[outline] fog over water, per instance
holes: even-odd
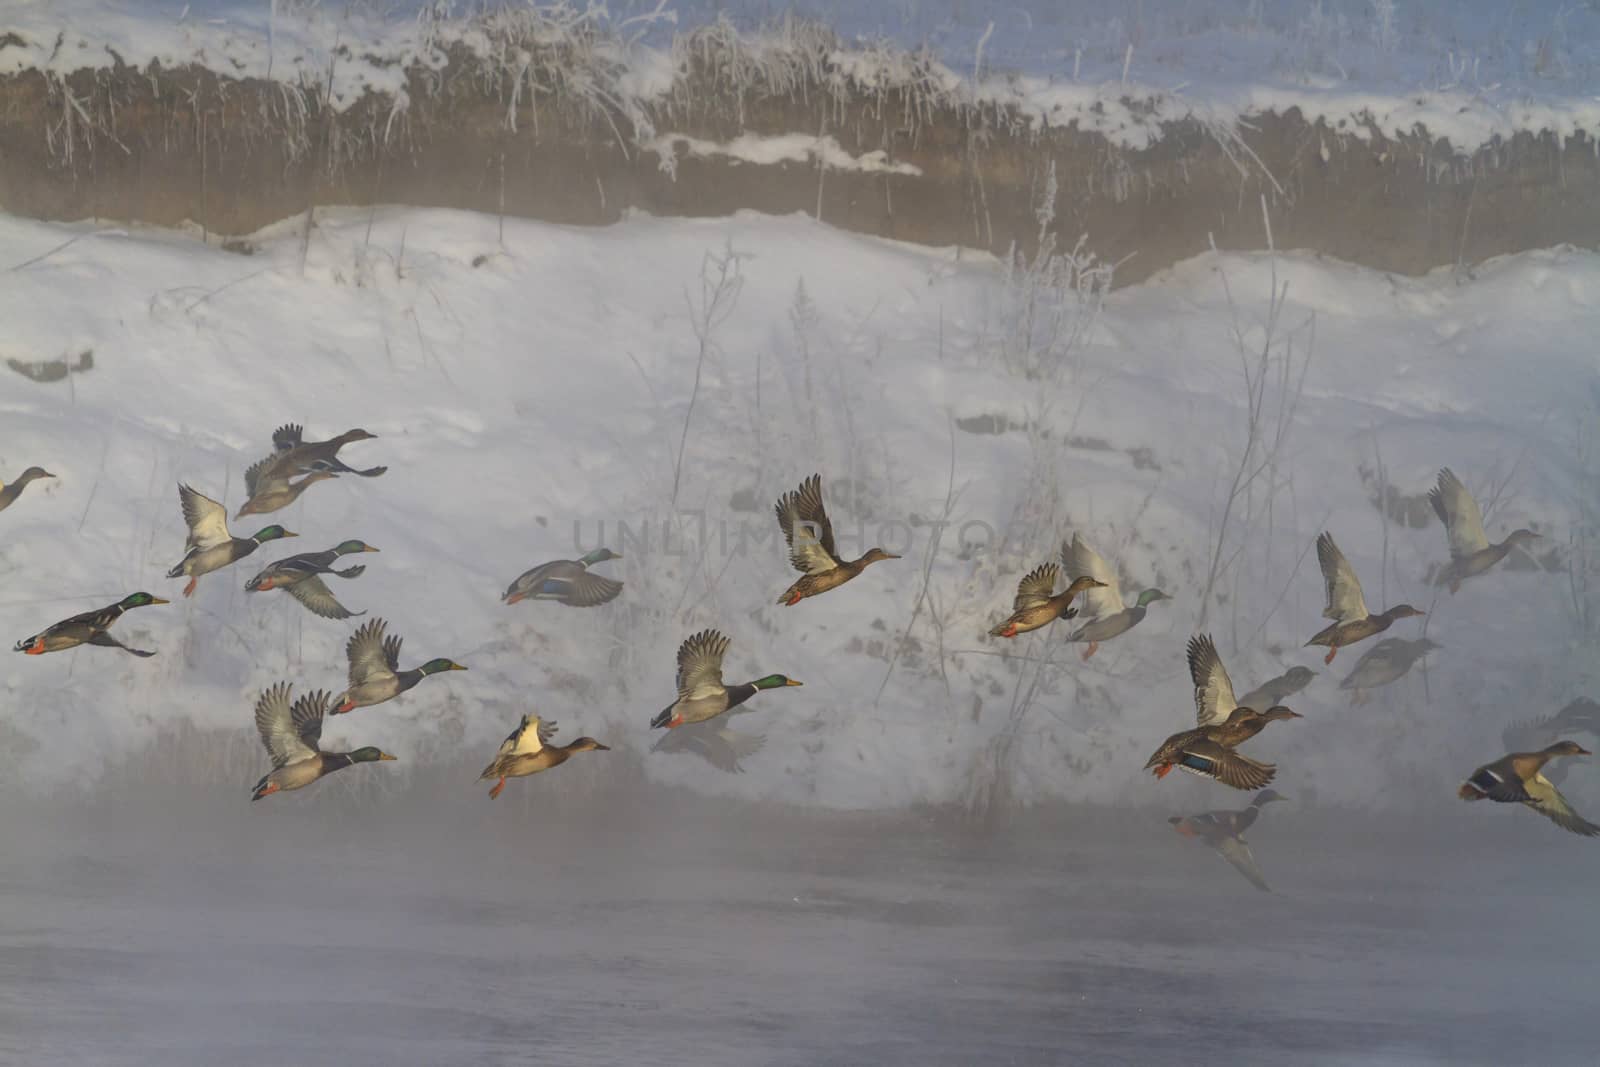
[[[521,780],[491,803],[465,766],[418,775],[385,798],[358,783],[246,804],[238,788],[122,786],[54,804],[9,795],[0,818],[6,861],[0,868],[0,1060],[29,1064],[274,1062],[787,1064],[1144,1062],[1175,1054],[1206,1063],[1456,1063],[1593,1062],[1593,973],[1600,937],[1592,906],[1600,855],[1526,812],[1477,807],[1438,821],[1301,811],[1292,800],[1271,806],[1247,835],[1273,893],[1258,892],[1202,845],[1173,833],[1165,809],[1050,808],[984,827],[946,816],[807,814],[750,804],[728,806],[664,787]]]

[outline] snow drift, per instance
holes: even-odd
[[[330,743],[379,744],[407,760],[483,760],[529,709],[639,757],[654,739],[645,722],[670,700],[677,642],[706,625],[730,634],[729,680],[782,671],[806,687],[761,695],[744,722],[767,739],[736,776],[681,757],[643,756],[645,774],[712,792],[842,808],[1057,798],[1119,802],[1201,796],[1210,783],[1149,782],[1137,769],[1157,741],[1193,718],[1182,647],[1199,625],[1214,633],[1236,684],[1247,688],[1298,663],[1320,672],[1294,705],[1307,716],[1252,743],[1307,803],[1450,806],[1456,777],[1495,752],[1503,725],[1557,707],[1590,680],[1584,648],[1594,612],[1584,564],[1592,532],[1598,256],[1560,248],[1407,280],[1305,255],[1206,255],[1113,294],[1081,259],[1011,262],[848,235],[799,217],[674,221],[636,217],[612,228],[578,229],[445,211],[322,212],[313,231],[274,227],[228,253],[185,233],[0,220],[10,270],[0,291],[1,357],[23,364],[93,360],[52,382],[0,368],[0,477],[37,462],[54,472],[0,517],[0,616],[12,638],[138,589],[173,595],[165,570],[181,556],[180,480],[238,507],[243,469],[268,451],[273,427],[294,420],[320,438],[358,425],[380,436],[346,450],[354,466],[389,465],[383,478],[330,480],[273,517],[302,536],[201,581],[195,599],[130,614],[118,632],[161,654],[148,661],[97,648],[9,661],[2,676],[7,773],[38,789],[93,778],[176,723],[230,732],[251,769],[250,704],[274,680],[339,689],[349,624],[314,618],[283,595],[243,592],[259,562],[357,537],[383,549],[339,596],[404,635],[406,663],[446,655],[471,667],[329,724]],[[1085,664],[1054,629],[1009,644],[984,637],[1024,574],[1076,530],[1114,562],[1128,591],[1156,584],[1175,598]],[[1444,646],[1421,669],[1354,710],[1336,686],[1362,649],[1325,668],[1301,644],[1321,626],[1322,586],[1310,544],[1331,529],[1378,606],[1406,599],[1429,610],[1426,633]],[[816,470],[845,551],[904,551],[838,591],[791,609],[773,603],[790,580],[770,502]],[[1480,496],[1492,538],[1523,525],[1546,534],[1545,547],[1436,600],[1424,577],[1446,555],[1443,531],[1416,501],[1447,464]],[[501,589],[524,568],[608,544],[624,595],[595,610],[498,602]]]

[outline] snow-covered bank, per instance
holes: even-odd
[[[1270,5],[1244,0],[1151,0],[1130,11],[1097,3],[1032,0],[1002,4],[806,4],[802,10],[817,22],[798,22],[770,2],[625,0],[605,6],[564,3],[349,2],[229,0],[134,4],[97,0],[25,0],[0,15],[0,75],[35,69],[59,78],[86,68],[200,66],[230,78],[271,80],[299,88],[313,86],[339,111],[376,92],[404,111],[411,74],[443,71],[455,51],[488,62],[508,84],[526,82],[530,99],[552,52],[574,77],[562,89],[594,96],[633,118],[677,93],[696,63],[717,52],[720,79],[803,80],[826,63],[830,91],[875,92],[913,86],[918,97],[1010,108],[1033,123],[1095,130],[1126,149],[1148,147],[1167,123],[1193,119],[1225,127],[1264,114],[1297,110],[1342,135],[1399,137],[1422,127],[1464,155],[1520,132],[1571,135],[1600,129],[1600,15],[1590,6],[1543,0],[1507,7],[1493,0],[1442,0],[1404,5],[1355,0]]]
[[[38,462],[60,478],[36,484],[0,518],[0,618],[9,641],[140,588],[171,596],[183,535],[175,484],[183,480],[238,507],[243,469],[266,453],[274,426],[296,420],[319,438],[359,425],[381,436],[351,449],[389,473],[322,484],[278,516],[310,551],[356,536],[383,549],[340,599],[392,622],[409,663],[449,655],[472,668],[329,724],[329,741],[379,744],[407,759],[442,751],[487,754],[529,707],[626,751],[649,746],[648,718],[670,700],[676,643],[704,625],[730,634],[729,678],[786,672],[806,687],[765,695],[744,722],[767,740],[736,777],[683,757],[645,757],[647,774],[714,792],[866,808],[964,799],[997,760],[1016,795],[1121,802],[1207,796],[1211,783],[1147,780],[1137,769],[1155,742],[1193,717],[1182,659],[1247,431],[1240,345],[1254,367],[1273,281],[1288,288],[1265,378],[1262,425],[1275,458],[1231,508],[1208,626],[1244,687],[1303,662],[1321,673],[1296,704],[1307,715],[1255,743],[1306,803],[1450,806],[1459,774],[1494,754],[1507,721],[1555,709],[1588,680],[1581,640],[1582,576],[1506,566],[1433,605],[1421,577],[1446,551],[1441,527],[1383,524],[1372,498],[1418,494],[1448,464],[1484,499],[1491,537],[1528,524],[1547,535],[1555,566],[1587,544],[1600,255],[1560,248],[1408,281],[1309,256],[1202,256],[1098,303],[978,257],[856,237],[799,218],[651,219],[585,230],[438,210],[320,213],[302,271],[300,234],[288,225],[260,235],[246,257],[174,233],[0,220],[10,270],[0,288],[0,358],[32,363],[94,351],[92,368],[43,384],[0,368],[0,478]],[[35,787],[94,774],[174,721],[245,728],[255,690],[280,678],[338,689],[348,626],[314,618],[280,594],[244,594],[254,560],[201,580],[195,600],[130,614],[118,631],[161,654],[142,661],[103,648],[5,661],[6,762]],[[1085,665],[1049,631],[1003,646],[982,636],[1010,602],[1016,581],[1077,529],[1119,564],[1127,590],[1156,584],[1175,597]],[[1364,578],[1370,603],[1430,607],[1431,666],[1354,710],[1336,687],[1361,650],[1324,669],[1301,643],[1321,626],[1322,586],[1309,545],[1328,527]],[[846,553],[884,542],[907,556],[792,610],[772,603],[791,578],[776,541],[770,501],[818,470]],[[499,603],[499,591],[527,566],[604,542],[623,550],[624,596],[595,611]],[[1600,793],[1575,773],[1568,791],[1580,808]]]

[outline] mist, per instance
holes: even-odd
[[[58,0],[0,13],[0,616],[11,652],[0,671],[0,1063],[1135,1064],[1591,1064],[1600,854],[1600,759],[1573,751],[1532,778],[1506,756],[1569,741],[1600,752],[1600,509],[1600,251],[1600,9],[1569,4],[1193,1],[816,3],[802,16],[764,0],[456,4],[415,0],[211,0],[185,5]],[[1293,709],[1225,752],[1151,760],[1229,688],[1242,705]],[[285,425],[344,448],[269,510],[254,489]],[[259,579],[291,554],[352,545],[325,602]],[[826,504],[829,569],[784,539],[798,485]],[[1014,626],[1051,570],[1095,581],[1051,621]],[[415,686],[348,700],[377,656]],[[227,559],[197,570],[200,527]],[[1231,681],[1195,678],[1197,645]]]

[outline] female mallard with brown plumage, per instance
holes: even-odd
[[[1307,641],[1307,647],[1320,645],[1330,648],[1323,662],[1331,664],[1338,650],[1387,630],[1395,620],[1426,614],[1408,604],[1399,604],[1377,615],[1368,612],[1361,586],[1352,568],[1327,531],[1319,536],[1316,545],[1320,567],[1325,581],[1327,603],[1322,616],[1336,621]]]
[[[337,477],[329,471],[314,471],[293,482],[294,467],[286,461],[289,454],[283,453],[262,459],[247,469],[244,476],[248,499],[235,516],[236,520],[250,514],[264,514],[283,509],[293,503],[312,483]]]
[[[36,655],[68,649],[86,644],[118,648],[139,657],[153,657],[154,652],[140,650],[124,645],[109,634],[108,629],[128,610],[138,607],[169,603],[146,592],[137,592],[117,603],[101,609],[76,615],[53,625],[40,633],[20,641],[14,646],[14,650],[31,655]]]
[[[1479,506],[1471,494],[1448,467],[1439,472],[1436,485],[1428,494],[1434,510],[1446,528],[1451,560],[1436,577],[1435,584],[1448,587],[1452,595],[1458,591],[1462,582],[1485,572],[1504,559],[1513,547],[1523,545],[1537,539],[1539,535],[1528,529],[1517,529],[1499,543],[1489,544],[1483,525]]]
[[[775,507],[779,524],[789,548],[791,564],[804,575],[779,598],[778,603],[793,607],[803,599],[829,591],[853,579],[873,562],[901,558],[876,546],[857,560],[845,561],[837,555],[833,530],[822,501],[820,475],[814,474],[793,491],[781,497]]]
[[[16,480],[8,485],[0,480],[0,511],[3,511],[16,501],[26,487],[32,482],[36,480],[56,477],[38,466],[30,466],[19,475]]]
[[[313,691],[290,704],[291,683],[281,682],[260,694],[255,709],[255,719],[259,735],[273,763],[273,770],[259,780],[252,792],[252,801],[283,791],[304,788],[330,773],[358,763],[396,760],[394,756],[370,746],[347,752],[324,752],[319,746],[324,719],[331,698],[326,691]]]
[[[609,751],[609,747],[588,736],[582,736],[565,746],[549,744],[558,724],[553,721],[545,723],[537,715],[524,715],[519,724],[501,745],[494,760],[482,773],[479,780],[499,779],[488,795],[494,799],[503,791],[507,778],[526,776],[563,764],[575,753],[589,751]]]
[[[1126,633],[1144,619],[1150,603],[1171,598],[1158,588],[1142,589],[1133,605],[1125,605],[1114,570],[1079,534],[1074,533],[1071,542],[1063,546],[1062,557],[1068,576],[1075,580],[1086,577],[1096,579],[1097,585],[1086,589],[1083,595],[1081,614],[1086,621],[1067,637],[1070,643],[1088,643],[1082,658],[1085,662],[1094,655],[1100,643]]]
[[[364,477],[375,477],[386,472],[386,465],[363,469],[352,468],[338,458],[337,453],[345,445],[353,442],[376,439],[377,435],[358,428],[349,430],[329,440],[320,442],[305,442],[303,436],[303,426],[296,424],[287,424],[278,428],[273,435],[275,453],[280,456],[290,454],[287,464],[294,473],[321,471],[338,474],[348,473]]]
[[[1101,586],[1102,582],[1092,577],[1082,576],[1072,581],[1060,595],[1053,592],[1059,573],[1058,565],[1046,562],[1020,580],[1014,602],[1014,613],[989,633],[993,636],[1012,638],[1019,634],[1034,631],[1062,618],[1071,619],[1079,613],[1070,606],[1073,599],[1087,590]]]
[[[1563,740],[1535,752],[1512,753],[1479,768],[1459,787],[1458,796],[1467,801],[1487,799],[1503,803],[1522,803],[1572,833],[1590,837],[1600,835],[1600,827],[1580,817],[1555,786],[1541,771],[1552,758],[1592,754],[1573,741]]]
[[[1502,741],[1507,751],[1531,751],[1543,748],[1576,733],[1587,733],[1600,740],[1600,705],[1590,699],[1580,697],[1570,702],[1554,714],[1535,720],[1525,720],[1511,724],[1502,731]],[[1565,777],[1567,764],[1563,763],[1551,763],[1544,772],[1558,786]]]
[[[1161,779],[1175,766],[1200,776],[1212,778],[1237,789],[1256,790],[1270,783],[1275,775],[1275,765],[1257,762],[1234,751],[1237,746],[1261,731],[1269,721],[1302,717],[1283,705],[1261,712],[1245,707],[1236,708],[1225,723],[1183,731],[1170,737],[1155,752],[1145,766]]]
[[[1160,779],[1176,766],[1197,775],[1213,778],[1237,789],[1254,790],[1266,786],[1275,775],[1275,767],[1245,757],[1233,751],[1238,745],[1259,733],[1269,722],[1302,717],[1281,704],[1260,712],[1248,707],[1227,707],[1234,703],[1231,683],[1209,635],[1198,635],[1188,643],[1188,661],[1193,684],[1198,727],[1171,735],[1144,765]]]

